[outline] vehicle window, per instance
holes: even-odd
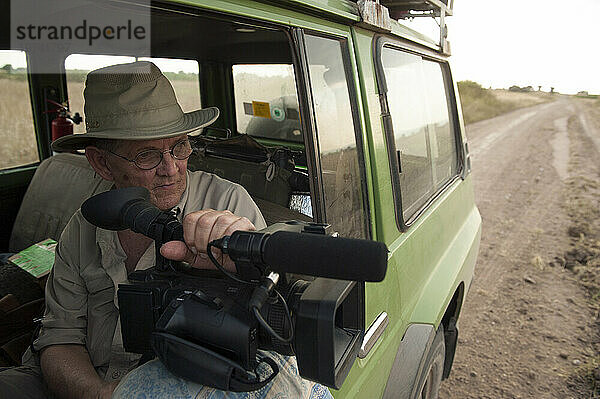
[[[382,62],[388,89],[387,100],[392,122],[394,144],[400,167],[400,190],[404,220],[408,220],[440,188],[458,171],[458,161],[455,133],[451,123],[446,87],[442,65],[436,62],[424,59],[418,55],[403,52],[385,46],[382,55]]]
[[[184,112],[194,111],[200,108],[199,66],[197,61],[193,60],[141,57],[137,57],[141,61],[151,61],[157,65],[173,85],[176,96]],[[65,65],[69,103],[72,113],[77,112],[84,116],[83,92],[86,76],[89,71],[115,64],[135,62],[136,57],[99,55],[72,54],[65,59]],[[85,122],[74,126],[74,133],[85,133]]]
[[[307,35],[305,40],[316,120],[325,198],[327,221],[344,237],[366,238],[368,234],[361,172],[359,164],[362,154],[357,147],[357,139],[344,60],[345,42],[322,37]]]
[[[0,169],[12,168],[38,162],[39,157],[34,126],[28,78],[26,53],[22,51],[6,50],[0,50],[0,139],[3,143],[0,147]]]
[[[246,133],[252,136],[299,142],[303,142],[303,137],[300,127],[300,122],[294,72],[292,64],[241,64],[232,66],[236,115],[237,132]]]
[[[431,155],[433,166],[433,177],[435,189],[439,189],[453,176],[457,173],[458,167],[457,145],[456,138],[451,123],[449,109],[449,101],[445,87],[444,76],[441,64],[424,59],[423,63],[425,82],[425,88],[429,125],[429,140],[431,144]]]

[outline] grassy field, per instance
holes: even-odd
[[[486,89],[482,87],[478,83],[470,81],[460,81],[458,86],[465,123],[467,124],[494,117],[511,111],[517,109],[539,104],[553,100],[554,96],[548,93],[540,92],[532,92],[528,93],[518,92],[513,92],[506,90],[496,90]]]
[[[0,169],[25,165],[35,162],[39,160],[35,135],[28,87],[26,81],[21,79],[0,79],[0,93],[5,94],[0,97],[0,139],[3,143],[0,146]]]

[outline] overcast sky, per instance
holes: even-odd
[[[571,93],[586,90],[600,95],[600,32],[598,28],[600,16],[600,0],[505,0],[501,1],[481,0],[455,0],[453,16],[448,18],[449,35],[452,51],[452,60],[455,79],[460,80],[471,79],[487,87],[506,88],[514,84],[521,86],[543,86],[544,91],[553,85],[558,92]]]
[[[571,0],[567,1],[551,0],[455,0],[454,15],[448,18],[454,76],[456,80],[474,80],[486,87],[507,88],[514,84],[521,86],[543,86],[543,90],[548,90],[552,85],[558,92],[571,93],[586,90],[591,93],[600,94],[600,4],[600,0]],[[16,67],[20,62],[16,58],[4,53],[1,64],[13,62]],[[432,18],[423,18],[419,25],[432,25]],[[173,70],[186,69],[178,66]],[[162,65],[167,70],[171,69],[166,65]],[[431,33],[431,29],[423,28]]]

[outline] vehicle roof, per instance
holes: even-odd
[[[305,11],[312,14],[319,15],[327,14],[338,20],[351,24],[360,22],[361,18],[356,0],[280,0],[276,2],[278,6],[298,11]],[[407,39],[434,49],[439,51],[439,43],[432,39],[412,29],[398,21],[392,19],[391,24],[392,28],[390,34]],[[272,4],[273,0],[256,0],[258,1]],[[182,0],[170,0],[174,2],[182,2]],[[385,0],[380,1],[385,6]],[[412,1],[419,4],[419,1]],[[187,4],[191,4],[188,0]],[[396,0],[395,3],[400,3]]]

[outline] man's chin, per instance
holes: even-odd
[[[164,211],[169,210],[176,206],[180,201],[183,193],[163,192],[156,192],[156,190],[153,190],[151,196],[151,202],[161,210]]]
[[[160,209],[164,211],[169,210],[176,206],[181,200],[187,184],[186,179],[183,179],[168,185],[155,186],[150,190],[151,202]]]

